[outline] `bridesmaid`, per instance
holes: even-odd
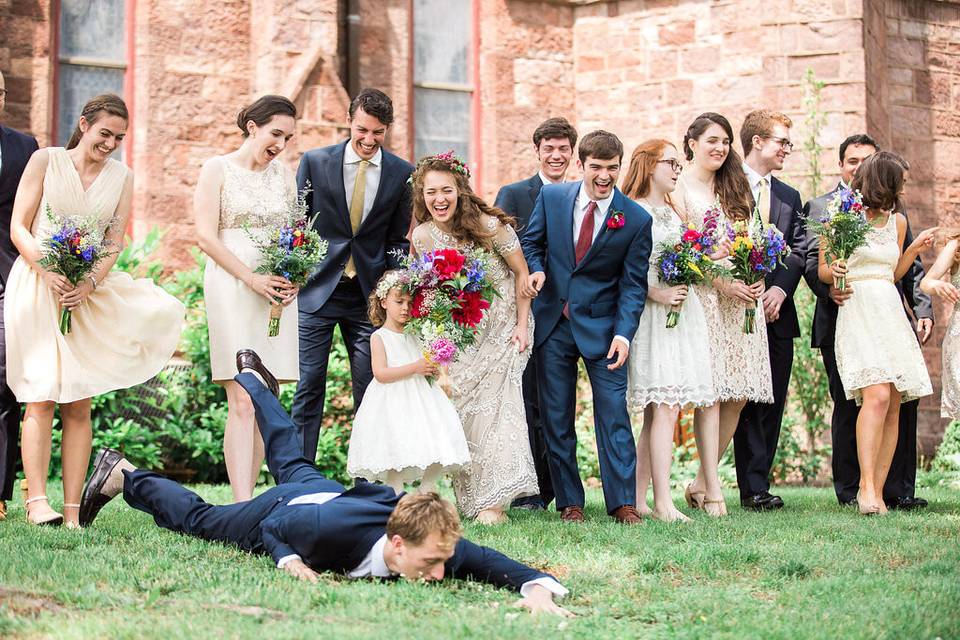
[[[296,130],[296,108],[286,97],[267,94],[240,111],[236,121],[244,140],[236,151],[209,159],[202,166],[194,198],[194,215],[200,249],[208,256],[205,272],[204,291],[208,322],[212,379],[226,389],[228,412],[224,436],[224,458],[235,502],[251,499],[264,456],[264,445],[255,421],[255,412],[248,394],[234,381],[236,353],[242,349],[253,349],[280,382],[295,382],[299,376],[296,288],[285,278],[255,273],[260,255],[249,233],[265,233],[283,219],[297,199],[294,173],[275,159],[284,149]],[[271,302],[289,306],[282,315],[278,336],[268,338],[268,324]]]
[[[908,222],[902,214],[896,212],[904,183],[904,162],[898,155],[881,150],[868,158],[858,168],[851,187],[862,194],[866,217],[875,228],[867,237],[867,243],[855,251],[848,261],[826,262],[824,244],[820,244],[818,272],[821,281],[829,284],[842,275],[853,285],[853,294],[838,310],[835,344],[838,370],[848,400],[853,398],[860,407],[856,427],[857,456],[860,468],[860,488],[857,498],[859,512],[864,515],[885,514],[888,510],[882,498],[882,490],[893,458],[898,436],[900,403],[931,394],[932,388],[917,338],[903,310],[903,303],[895,285],[906,273],[923,249],[931,244],[937,228],[926,229],[901,253]]]
[[[11,224],[11,238],[20,254],[8,278],[4,316],[9,339],[6,346],[8,384],[26,409],[22,425],[22,458],[28,487],[27,520],[34,524],[61,524],[73,528],[80,527],[79,502],[91,451],[91,396],[146,382],[161,370],[177,348],[184,315],[183,305],[147,279],[134,280],[128,273],[110,272],[122,247],[132,199],[133,174],[125,165],[109,157],[123,142],[128,124],[127,107],[119,97],[109,94],[95,97],[86,104],[66,148],[43,148],[32,155],[17,191]],[[43,241],[55,231],[44,212],[48,206],[56,214],[96,217],[101,222],[111,254],[99,263],[89,277],[74,287],[66,278],[40,267]],[[64,499],[64,516],[51,508],[45,494],[51,451],[52,420],[58,404],[62,423],[62,468]],[[72,310],[71,332],[62,336],[59,327],[60,307]]]
[[[652,472],[654,495],[653,518],[664,521],[690,521],[673,504],[670,488],[670,469],[673,458],[673,440],[674,428],[681,409],[712,407],[716,401],[709,352],[708,329],[703,307],[695,289],[684,285],[668,287],[659,280],[657,245],[662,242],[678,242],[689,221],[675,209],[670,196],[675,188],[682,169],[676,147],[666,140],[654,139],[643,143],[634,150],[623,188],[625,194],[651,212],[654,253],[651,257],[648,275],[648,303],[631,346],[627,400],[632,412],[643,412],[643,427],[637,448],[637,497],[642,513],[650,513],[645,498]],[[671,307],[681,306],[681,321],[673,328],[666,328],[667,315]]]
[[[501,523],[507,519],[504,508],[516,498],[538,494],[538,487],[528,435],[521,386],[522,375],[530,354],[533,317],[530,309],[533,290],[527,283],[528,270],[511,218],[500,210],[489,206],[471,191],[468,168],[457,158],[446,154],[422,159],[413,174],[413,213],[419,224],[412,234],[412,250],[418,254],[445,248],[468,250],[480,246],[490,254],[489,276],[501,295],[493,300],[481,323],[476,343],[462,353],[451,368],[453,399],[462,420],[472,460],[453,480],[459,507],[466,516],[485,524]]]
[[[922,280],[920,286],[923,291],[930,295],[936,294],[954,309],[941,346],[942,357],[941,378],[942,389],[941,416],[953,420],[960,420],[960,314],[957,310],[960,299],[960,230],[955,230],[947,234],[945,246],[941,250],[933,266]]]
[[[701,508],[714,517],[726,515],[726,508],[720,488],[718,469],[719,461],[737,427],[740,413],[747,401],[771,403],[773,399],[766,326],[761,305],[756,305],[764,290],[764,281],[749,286],[738,280],[729,281],[717,278],[711,287],[697,287],[707,319],[713,377],[718,404],[697,411],[695,415],[695,432],[701,465],[696,478],[686,489],[686,500],[691,507]],[[676,204],[693,224],[702,224],[706,210],[719,201],[721,229],[728,221],[748,220],[752,213],[752,195],[739,155],[732,147],[733,131],[727,119],[719,114],[708,112],[700,115],[692,122],[684,137],[684,153],[691,166],[678,182]],[[750,305],[759,308],[755,334],[747,334],[742,331],[744,309]]]

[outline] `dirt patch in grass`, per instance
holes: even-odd
[[[58,602],[53,599],[28,592],[0,587],[0,607],[6,608],[16,616],[22,616],[34,618],[45,612],[57,613],[64,609]]]

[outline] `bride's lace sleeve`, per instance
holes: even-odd
[[[505,257],[519,250],[520,248],[520,243],[518,235],[512,226],[505,225],[496,220],[494,220],[497,227],[497,231],[493,241],[494,248],[501,256]]]

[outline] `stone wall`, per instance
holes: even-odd
[[[7,94],[2,122],[6,125],[34,135],[42,146],[49,145],[53,115],[51,101],[51,37],[49,3],[14,0],[0,0],[0,71],[4,72]]]

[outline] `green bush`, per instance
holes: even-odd
[[[953,472],[960,471],[960,421],[952,421],[947,427],[945,431],[941,442],[937,449],[936,454],[932,462],[931,467],[934,471],[947,472]]]

